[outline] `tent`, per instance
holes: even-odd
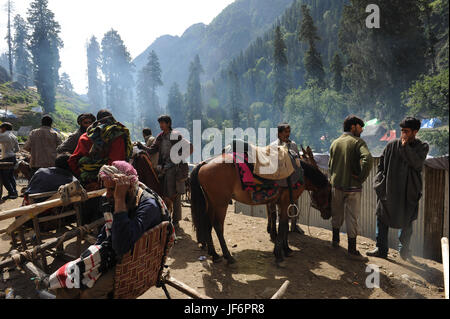
[[[434,119],[426,119],[422,120],[421,127],[421,129],[428,128],[434,128],[438,125],[442,123],[440,119],[436,118],[432,118]]]

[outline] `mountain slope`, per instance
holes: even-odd
[[[145,65],[149,53],[154,50],[159,57],[163,74],[164,85],[160,91],[160,100],[164,106],[170,86],[177,81],[182,90],[185,90],[190,63],[198,53],[205,72],[203,80],[210,80],[220,68],[228,63],[230,59],[244,49],[257,37],[263,34],[294,0],[237,0],[226,8],[208,25],[196,24],[187,29],[181,37],[165,35],[159,38],[133,61],[138,72]]]

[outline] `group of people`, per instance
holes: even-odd
[[[26,192],[30,194],[57,190],[59,186],[78,180],[88,190],[102,187],[107,189],[106,197],[110,200],[113,223],[101,231],[96,245],[111,248],[112,255],[119,256],[127,252],[148,229],[167,219],[158,196],[139,181],[137,172],[129,163],[134,149],[128,129],[114,118],[108,110],[100,110],[96,117],[92,114],[81,114],[78,119],[79,129],[63,142],[52,126],[52,119],[49,115],[42,118],[42,127],[32,131],[24,147],[31,155],[30,164],[33,174]],[[388,143],[380,160],[374,185],[377,196],[377,249],[367,252],[368,256],[388,258],[388,231],[390,227],[400,229],[400,256],[407,261],[411,257],[410,244],[412,233],[412,224],[418,215],[418,203],[421,196],[422,182],[421,171],[430,147],[416,137],[421,125],[419,120],[409,117],[400,122],[401,138]],[[353,115],[344,119],[344,134],[333,142],[330,149],[329,174],[332,190],[332,226],[333,230],[332,247],[340,247],[340,232],[345,220],[348,239],[348,254],[350,258],[363,261],[368,260],[357,249],[358,224],[361,208],[362,185],[368,177],[373,165],[373,158],[361,135],[365,125],[363,120]],[[136,147],[149,155],[152,165],[160,174],[164,195],[170,198],[176,197],[172,222],[176,227],[181,218],[181,205],[180,196],[184,191],[176,179],[176,165],[171,158],[172,147],[182,139],[180,133],[178,139],[173,139],[172,122],[170,116],[161,116],[158,120],[162,132],[155,138],[150,129],[143,129],[145,144],[135,143]],[[96,283],[93,289],[70,290],[65,287],[58,289],[58,298],[106,298],[113,289],[114,262],[109,264],[101,269],[105,272]],[[4,122],[0,127],[0,143],[2,147],[2,162],[16,163],[15,153],[19,151],[17,139],[12,132],[12,125]],[[7,199],[18,198],[13,170],[1,170],[1,176],[8,193]],[[290,124],[284,124],[279,127],[277,145],[286,145],[295,152],[299,153],[297,146],[290,138]],[[294,218],[291,222],[291,231],[304,233]],[[190,145],[190,156],[194,148]]]
[[[399,229],[399,244],[400,256],[405,260],[413,261],[410,248],[413,225],[418,216],[419,201],[422,195],[422,168],[429,152],[429,145],[416,137],[421,127],[421,121],[412,117],[407,117],[400,123],[401,133],[401,138],[388,143],[380,159],[373,187],[377,196],[377,205],[376,209],[377,221],[377,248],[366,253],[369,256],[388,259],[388,238],[389,228]],[[364,121],[356,116],[350,115],[344,121],[343,134],[333,142],[330,149],[329,168],[329,176],[332,187],[332,247],[336,248],[340,247],[340,232],[345,220],[348,242],[348,256],[352,259],[362,261],[369,260],[357,250],[357,242],[363,185],[372,170],[374,161],[365,141],[361,137],[365,125]],[[290,138],[291,129],[289,124],[283,123],[278,128],[278,140],[272,144],[277,145],[285,145],[298,154],[298,147]],[[291,220],[291,231],[304,234],[303,230],[298,226],[296,218]],[[271,205],[269,209],[277,209]]]
[[[170,198],[177,195],[179,201],[174,203],[175,214],[169,216],[168,211],[160,196],[139,181],[138,173],[130,163],[134,146],[130,138],[129,130],[114,118],[108,110],[100,110],[96,117],[92,114],[83,114],[78,117],[79,129],[63,142],[57,132],[52,129],[53,119],[47,115],[42,118],[41,127],[31,132],[23,148],[30,153],[30,167],[33,173],[24,195],[56,191],[62,186],[78,180],[87,191],[103,188],[107,188],[106,203],[101,199],[94,202],[88,201],[85,207],[87,211],[101,211],[99,216],[106,214],[105,209],[110,210],[112,223],[101,230],[96,245],[102,247],[101,256],[114,256],[99,267],[102,273],[90,274],[96,284],[90,289],[69,289],[65,286],[57,290],[57,298],[107,298],[113,290],[113,278],[116,259],[129,251],[145,232],[165,220],[171,220],[176,230],[181,216],[181,205],[180,196],[183,191],[178,185],[176,178],[177,164],[173,163],[170,156],[172,147],[183,137],[173,130],[171,117],[162,115],[158,120],[162,132],[154,138],[150,129],[144,129],[143,133],[146,144],[136,143],[137,147],[149,155],[163,187],[164,196]],[[0,143],[2,147],[2,162],[16,163],[16,153],[20,150],[17,139],[12,132],[12,125],[4,122],[1,126]],[[13,169],[1,171],[4,184],[9,193],[5,200],[18,198]],[[176,141],[171,140],[172,132],[179,137]],[[91,248],[83,254],[93,253]]]
[[[388,232],[389,228],[399,229],[400,255],[404,260],[413,261],[411,254],[410,245],[412,234],[413,222],[418,218],[419,201],[422,195],[422,169],[429,150],[429,145],[416,137],[421,127],[421,121],[412,117],[407,117],[400,123],[401,133],[401,138],[389,142],[385,148],[379,162],[373,187],[377,196],[376,214],[377,218],[377,248],[365,254],[370,256],[388,259]],[[340,230],[345,220],[348,239],[348,253],[351,258],[362,261],[367,261],[367,257],[362,256],[357,249],[358,224],[361,208],[362,186],[370,174],[374,161],[366,143],[361,137],[365,124],[363,120],[355,116],[349,116],[344,123],[344,134],[332,143],[330,151],[329,170],[330,180],[332,187],[332,224],[333,232],[332,247],[339,247],[340,239]]]

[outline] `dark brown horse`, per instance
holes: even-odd
[[[280,217],[279,230],[275,242],[274,253],[278,267],[284,267],[283,251],[286,258],[293,253],[288,244],[288,209],[291,203],[288,188],[282,188],[278,196],[272,200],[257,204],[253,202],[249,193],[243,189],[238,172],[230,154],[223,154],[207,163],[203,162],[196,167],[191,174],[191,211],[198,242],[207,246],[208,254],[212,256],[214,262],[218,262],[222,259],[216,252],[213,244],[211,231],[213,226],[217,235],[225,258],[230,265],[236,262],[231,255],[227,247],[224,237],[224,223],[228,206],[231,198],[248,205],[259,205],[273,203],[279,206]],[[293,201],[296,202],[305,189],[311,192],[314,200],[320,209],[323,218],[328,218],[331,214],[330,199],[331,187],[326,176],[313,166],[301,161],[304,172],[305,184],[292,192]]]
[[[152,165],[149,156],[143,151],[139,152],[135,152],[132,158],[131,163],[136,170],[138,174],[140,183],[141,182],[154,191],[163,199],[168,209],[172,213],[173,211],[173,203],[176,198],[169,198],[163,195],[163,188],[160,182],[155,170]]]

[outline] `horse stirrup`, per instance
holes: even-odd
[[[300,212],[300,211],[297,205],[293,204],[292,204],[288,207],[287,212],[287,214],[289,218],[297,218],[299,216]],[[292,208],[294,208],[294,211],[295,213],[291,215],[290,213]]]

